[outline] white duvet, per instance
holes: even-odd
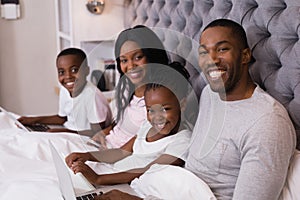
[[[13,123],[2,113],[0,113],[0,194],[0,200],[16,199],[35,200],[58,200],[62,199],[58,185],[58,181],[49,146],[49,141],[50,139],[59,152],[65,155],[75,151],[82,152],[96,150],[95,147],[87,145],[86,142],[88,138],[76,134],[66,133],[47,133],[31,132],[29,133],[15,127]]]
[[[59,152],[65,155],[75,151],[80,152],[92,151],[97,150],[94,146],[87,145],[88,138],[77,134],[65,133],[45,133],[33,132],[29,133],[17,128],[4,114],[0,112],[0,200],[20,199],[25,200],[62,200],[58,185],[58,181],[49,146],[50,139]],[[195,176],[187,175],[188,172],[183,173],[182,169],[172,167],[163,169],[165,174],[176,173],[178,180],[185,180],[184,186],[169,184],[157,184],[158,179],[163,182],[163,176],[160,174],[154,178],[148,173],[133,182],[133,186],[137,193],[143,196],[151,195],[154,189],[156,197],[165,197],[165,198],[176,191],[182,191],[184,187],[187,189],[187,194],[198,194],[199,187],[203,187],[206,191],[204,195],[210,196],[210,189],[203,183],[199,184],[199,180],[195,180]],[[289,173],[282,195],[281,200],[300,200],[300,154],[297,150],[290,166]],[[198,199],[194,195],[191,199]],[[193,187],[196,191],[190,191]],[[165,177],[169,180],[169,176]],[[195,184],[198,184],[196,188]]]

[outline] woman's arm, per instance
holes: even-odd
[[[78,134],[90,137],[93,137],[98,133],[102,131],[103,131],[103,130],[105,123],[106,122],[100,122],[102,123],[90,124],[91,129],[89,130],[78,131]]]
[[[92,140],[93,140],[101,144],[102,147],[106,148],[106,142],[105,138],[110,132],[113,128],[114,127],[114,123],[112,123],[112,124],[104,129],[99,131],[95,134],[93,135]]]

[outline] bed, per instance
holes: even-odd
[[[79,134],[61,133],[28,132],[16,127],[15,122],[4,113],[0,111],[0,133],[1,137],[0,142],[0,200],[16,199],[37,200],[58,200],[63,199],[59,190],[58,179],[50,148],[49,141],[51,142],[63,157],[74,151],[80,152],[93,151],[97,150],[98,148],[88,143],[90,141],[88,137],[77,135]],[[135,194],[128,184],[119,184],[121,185],[109,186],[101,186],[100,190],[104,192],[114,189],[120,189],[123,191]],[[78,177],[77,175],[72,178],[76,194],[81,194],[89,191],[88,187],[86,187],[78,182]],[[99,167],[91,163],[90,166],[95,169]],[[15,115],[14,113],[10,113],[11,115]]]
[[[286,107],[295,126],[298,138],[300,138],[300,10],[300,0],[124,0],[125,11],[124,22],[126,28],[139,24],[143,24],[152,28],[162,40],[172,59],[183,63],[191,74],[191,80],[196,93],[200,97],[202,88],[207,84],[198,68],[197,53],[199,35],[203,27],[212,20],[218,18],[229,18],[241,23],[247,31],[250,46],[256,60],[251,64],[250,71],[251,75],[258,84]],[[56,200],[61,199],[54,167],[50,153],[48,142],[50,139],[64,155],[74,151],[80,151],[95,150],[96,148],[86,144],[87,138],[74,134],[62,133],[56,134],[34,133],[27,133],[14,127],[14,124],[0,112],[0,133],[1,137],[0,144],[0,199],[4,200],[12,198],[34,200],[43,199]],[[283,193],[283,199],[288,200],[300,199],[300,194],[296,193],[300,186],[300,153],[296,151],[289,170],[289,175]],[[298,139],[298,149],[300,144]]]

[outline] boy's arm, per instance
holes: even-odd
[[[46,131],[47,132],[53,132],[51,133],[60,132],[66,132],[73,133],[77,133],[77,131],[72,130],[65,128],[51,128]]]
[[[18,119],[22,124],[26,125],[35,124],[33,123],[50,124],[55,124],[60,125],[64,124],[64,123],[67,119],[66,117],[62,117],[58,115],[54,115],[50,116],[41,116],[29,117],[23,116]]]

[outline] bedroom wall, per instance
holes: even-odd
[[[53,114],[57,113],[58,107],[58,98],[57,89],[59,84],[57,80],[55,61],[58,50],[56,38],[55,5],[55,0],[40,1],[32,0],[20,0],[21,10],[21,18],[17,20],[10,20],[0,19],[0,105],[9,110],[21,115],[36,115]],[[123,15],[120,11],[123,6],[121,0],[110,0],[106,5],[105,14],[102,26],[106,32],[111,34],[112,31],[117,32],[123,30]],[[82,8],[85,9],[84,2],[75,0],[71,3],[83,4]],[[114,11],[118,11],[117,15]],[[96,25],[93,23],[93,27]]]
[[[21,18],[17,20],[10,20],[0,19],[0,105],[10,110],[19,114],[45,114],[57,112],[58,102],[58,98],[54,87],[58,85],[55,66],[56,46],[54,1],[21,0]]]

